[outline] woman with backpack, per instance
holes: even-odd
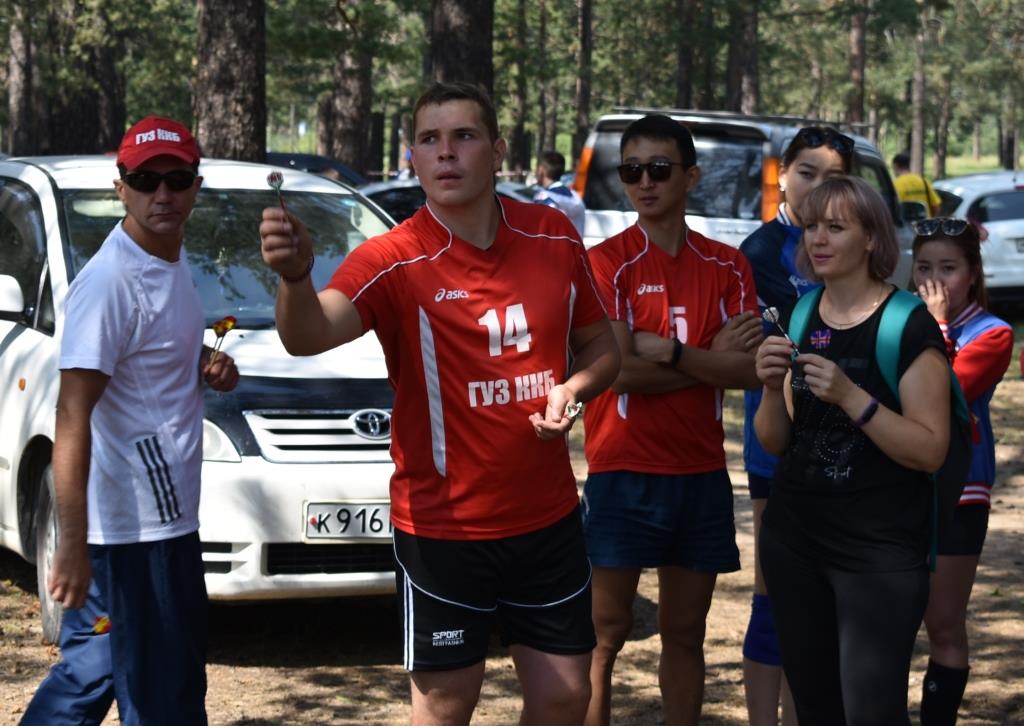
[[[889,210],[878,193],[860,178],[844,176],[828,179],[808,194],[801,209],[805,235],[797,253],[797,265],[807,278],[822,281],[824,289],[804,296],[793,311],[805,319],[794,346],[783,334],[792,316],[785,315],[777,334],[767,338],[757,352],[757,373],[763,384],[763,399],[755,417],[755,431],[765,449],[779,457],[758,543],[785,670],[801,726],[907,724],[907,683],[913,646],[929,595],[927,563],[932,495],[931,473],[944,462],[950,438],[950,374],[940,327],[919,302],[902,321],[894,364],[898,389],[891,391],[875,353],[884,311],[900,293],[885,281],[896,265],[899,252]]]
[[[780,204],[775,219],[764,224],[744,240],[740,248],[751,265],[761,308],[789,309],[803,294],[821,285],[804,278],[796,268],[795,257],[803,233],[800,209],[807,194],[828,178],[850,173],[853,159],[854,140],[831,127],[809,126],[798,131],[783,153],[779,173],[779,186],[785,201]],[[775,726],[779,721],[779,707],[782,702],[782,726],[791,726],[796,723],[792,700],[783,678],[775,630],[757,551],[757,541],[776,463],[775,457],[764,451],[754,434],[753,419],[761,398],[761,390],[745,390],[744,460],[752,506],[755,545],[754,564],[754,585],[751,614],[743,644],[743,679],[750,726]]]
[[[933,218],[916,223],[913,247],[913,284],[945,336],[947,353],[975,421],[976,434],[970,471],[952,521],[939,523],[936,568],[931,578],[929,601],[924,619],[929,639],[929,661],[922,688],[921,726],[953,726],[969,675],[966,611],[987,531],[992,486],[995,478],[995,448],[989,408],[996,386],[1011,363],[1014,331],[1007,323],[988,312],[978,229],[965,219]]]

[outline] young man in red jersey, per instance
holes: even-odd
[[[591,250],[589,257],[608,308],[622,357],[622,368],[611,390],[598,396],[586,413],[586,450],[590,474],[584,490],[584,526],[588,553],[594,566],[594,620],[598,640],[591,671],[592,698],[586,723],[609,724],[611,677],[614,661],[632,627],[632,607],[642,567],[658,567],[659,583],[660,680],[666,724],[696,724],[700,716],[704,677],[703,637],[717,573],[739,569],[729,477],[726,470],[721,417],[722,389],[756,387],[753,351],[762,338],[751,268],[739,251],[689,230],[684,222],[688,195],[700,179],[693,141],[687,129],[664,115],[651,115],[633,122],[622,135],[620,177],[639,216],[638,223]]]
[[[487,95],[468,84],[434,84],[420,97],[414,110],[413,162],[427,196],[427,204],[402,225],[353,249],[319,295],[308,280],[313,261],[308,233],[300,222],[276,207],[266,209],[260,229],[265,262],[283,278],[278,293],[277,322],[281,339],[292,354],[312,355],[375,331],[384,349],[396,394],[392,447],[396,468],[391,489],[399,595],[403,611],[405,666],[411,671],[413,724],[468,724],[480,692],[490,632],[496,618],[516,665],[524,696],[522,724],[582,723],[589,696],[588,670],[594,639],[591,617],[590,570],[585,554],[576,485],[569,463],[565,436],[581,403],[608,387],[618,371],[619,355],[577,233],[565,215],[548,207],[496,198],[492,182],[506,151]]]

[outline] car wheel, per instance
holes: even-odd
[[[35,525],[37,578],[43,634],[44,639],[52,644],[58,642],[63,614],[63,606],[52,598],[48,588],[48,584],[56,548],[58,535],[52,467],[49,463],[43,471],[39,481]]]

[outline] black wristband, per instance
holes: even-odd
[[[669,362],[669,366],[674,369],[677,365],[683,353],[683,343],[677,338],[672,338],[673,348]]]
[[[280,272],[280,278],[289,283],[297,283],[302,281],[310,275],[314,265],[315,259],[315,255],[311,253],[308,264],[304,271],[300,275],[294,276],[288,276]]]
[[[872,397],[869,403],[859,417],[852,422],[854,426],[860,428],[867,424],[875,414],[879,406],[879,402],[874,398]]]

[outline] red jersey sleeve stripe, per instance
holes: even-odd
[[[700,259],[716,264],[721,267],[726,267],[730,268],[730,272],[737,278],[740,288],[740,311],[746,310],[748,305],[748,296],[747,285],[743,273],[739,268],[735,260],[724,260],[714,256],[708,256],[704,254],[692,243],[687,234],[687,244]],[[754,303],[756,304],[756,295]]]
[[[449,236],[447,244],[439,250],[433,255],[429,256],[425,254],[406,260],[398,260],[388,267],[382,270],[362,286],[354,295],[351,299],[353,303],[369,288],[385,275],[402,266],[424,261],[431,262],[435,260],[452,246],[452,235],[450,230],[447,230]]]
[[[643,234],[644,240],[644,246],[634,257],[622,263],[615,273],[612,280],[615,303],[616,303],[615,318],[621,320],[620,301],[626,297],[625,292],[620,290],[619,281],[621,274],[630,266],[637,263],[648,253],[650,246],[649,239],[641,227],[638,227]]]
[[[507,217],[504,206],[499,201],[499,206],[503,221],[509,229],[525,237],[540,239],[565,240],[574,246],[579,248],[579,252],[584,259],[586,256],[586,249],[582,242],[577,238],[571,235],[555,235],[543,233],[531,233],[523,230],[511,224]],[[603,312],[607,315],[607,311],[604,306],[604,302],[600,294],[595,280],[588,264],[586,264],[585,260],[581,260],[585,271],[593,292]]]

